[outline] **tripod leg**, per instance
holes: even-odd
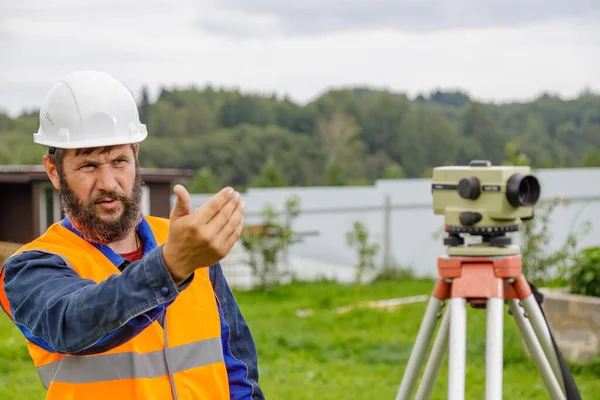
[[[536,366],[543,380],[550,395],[552,400],[565,400],[566,398],[548,361],[531,325],[528,320],[524,315],[523,310],[519,307],[517,299],[508,299],[509,307],[515,321],[522,334]]]
[[[437,378],[445,355],[448,347],[448,340],[450,317],[449,309],[444,315],[435,341],[431,351],[429,360],[427,364],[416,395],[415,400],[427,400],[430,398],[433,387]]]
[[[450,323],[449,348],[449,361],[448,366],[449,370],[448,383],[448,400],[464,400],[465,396],[466,364],[466,333],[467,321],[466,298],[453,298],[449,301]]]
[[[535,299],[534,295],[532,294],[522,301],[523,308],[527,314],[528,317],[545,354],[560,385],[563,393],[565,393],[564,380],[563,382],[559,361],[553,345],[549,330],[541,311],[540,306]]]
[[[486,346],[486,400],[502,400],[503,378],[503,334],[504,302],[504,298],[491,298],[487,301]]]
[[[444,303],[432,295],[429,301],[415,343],[411,352],[405,372],[400,385],[396,400],[407,400],[411,398],[416,384],[419,373],[421,369],[430,344],[439,313]]]

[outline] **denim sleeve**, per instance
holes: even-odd
[[[219,310],[222,321],[222,340],[226,366],[229,378],[230,396],[232,400],[241,399],[264,400],[264,394],[258,383],[259,376],[257,351],[252,335],[226,279],[219,263],[209,268],[209,274],[219,305]]]
[[[126,342],[141,332],[160,316],[189,282],[177,287],[166,267],[162,254],[162,247],[158,247],[136,262],[132,263],[120,274],[115,274],[100,283],[81,278],[61,256],[37,251],[27,251],[9,258],[4,265],[4,286],[14,322],[26,338],[49,351],[65,354],[80,355],[101,353]]]

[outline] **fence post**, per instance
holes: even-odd
[[[288,245],[284,247],[283,252],[284,266],[285,276],[289,278],[291,275],[291,269],[289,257],[289,248],[290,244],[288,244]],[[291,216],[289,212],[289,210],[285,209],[284,214],[285,212],[285,225],[286,229],[290,229],[291,227]],[[283,282],[278,282],[281,283]]]
[[[384,201],[384,213],[383,246],[383,270],[386,270],[391,267],[390,253],[391,231],[391,199],[389,194],[386,193]]]

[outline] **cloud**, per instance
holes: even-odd
[[[587,24],[583,18],[554,20],[515,27],[485,25],[476,11],[470,18],[481,26],[441,30],[445,19],[440,16],[431,31],[402,29],[395,25],[382,23],[386,18],[393,21],[393,7],[389,7],[390,16],[378,16],[386,3],[376,0],[371,11],[364,4],[346,3],[346,13],[337,12],[338,28],[319,34],[311,27],[336,18],[334,2],[323,3],[319,13],[305,11],[303,19],[289,11],[315,8],[316,1],[285,5],[268,1],[240,2],[237,9],[234,2],[185,0],[130,0],[126,2],[94,0],[54,0],[50,2],[20,0],[0,2],[0,108],[5,107],[12,113],[40,105],[47,91],[58,78],[75,70],[96,69],[110,73],[136,93],[147,83],[154,95],[160,86],[212,85],[239,88],[243,91],[284,94],[301,103],[309,101],[331,86],[362,85],[387,88],[412,95],[437,88],[463,88],[477,98],[501,100],[530,98],[546,90],[566,96],[575,95],[587,85],[599,90],[600,77],[594,67],[600,64],[600,24]],[[424,12],[402,17],[416,26],[419,19],[436,19]],[[458,0],[449,0],[455,8],[455,19],[466,18]],[[301,22],[311,34],[301,34],[286,18]],[[435,15],[452,15],[447,6]],[[359,22],[360,9],[364,10],[365,17]],[[557,3],[546,5],[555,10]],[[355,27],[348,22],[356,18]]]
[[[258,34],[253,28],[258,24],[263,30],[271,27],[273,33],[293,36],[318,35],[340,32],[374,30],[390,30],[419,33],[462,28],[520,27],[535,24],[594,17],[600,16],[600,3],[596,0],[531,0],[527,1],[511,0],[447,0],[442,2],[434,0],[315,0],[293,1],[267,0],[221,0],[217,9],[210,10],[200,19],[199,24],[202,29],[220,34],[235,35],[241,30],[240,23],[243,27],[243,36],[251,33]],[[267,21],[266,25],[261,25],[258,21]],[[227,15],[232,17],[228,22]]]
[[[279,17],[271,14],[255,13],[251,13],[243,11],[227,9],[224,10],[220,9],[207,8],[201,12],[196,25],[203,31],[229,38],[254,38],[258,37],[267,38],[271,37],[284,30],[283,23]]]
[[[158,11],[164,12],[171,7],[168,2],[161,0],[132,0],[125,2],[118,0],[50,0],[42,2],[35,0],[21,0],[13,2],[4,2],[0,4],[0,20],[5,20],[17,18],[28,18],[34,21],[41,19],[56,21],[63,20],[67,21],[84,17],[89,21],[92,21],[108,17],[118,19],[120,15],[131,15],[135,13],[142,15],[145,10],[151,13]]]

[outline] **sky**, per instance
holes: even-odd
[[[126,0],[2,0],[0,4],[0,108],[13,115],[23,110],[40,107],[46,93],[57,80],[70,72],[93,69],[107,72],[124,83],[138,99],[141,85],[147,85],[154,97],[160,87],[213,86],[239,89],[244,92],[285,95],[302,104],[312,100],[330,88],[365,86],[405,93],[410,96],[437,90],[463,90],[475,99],[499,102],[531,99],[545,92],[567,97],[577,96],[584,88],[600,91],[600,1],[596,0],[381,0]]]

